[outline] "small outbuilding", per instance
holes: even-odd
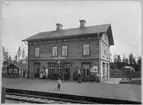
[[[14,63],[10,63],[6,68],[8,77],[9,76],[16,77],[25,77],[23,78],[27,77],[27,64],[23,63],[25,64],[21,63],[17,63],[13,62]]]
[[[124,66],[123,68],[122,66],[122,71],[125,72],[135,72],[135,69],[133,67],[129,66]]]

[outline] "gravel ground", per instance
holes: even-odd
[[[140,85],[124,84],[116,84],[98,83],[94,83],[96,82],[91,83],[87,83],[83,82],[84,83],[79,83],[72,81],[64,82],[63,80],[62,84],[61,91],[56,91],[55,89],[57,85],[57,82],[55,81],[48,80],[32,79],[12,78],[3,78],[2,81],[2,86],[9,88],[22,89],[31,90],[47,92],[52,92],[66,94],[80,95],[84,96],[99,97],[115,99],[128,100],[137,101],[141,101],[141,87]]]

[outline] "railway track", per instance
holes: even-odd
[[[26,94],[11,93],[9,93],[7,92],[5,97],[7,100],[11,100],[18,101],[20,103],[28,103],[43,104],[73,104],[77,103],[76,104],[86,103],[88,102],[84,102],[72,100],[67,99],[69,100],[65,99],[57,98],[55,98],[39,96]]]
[[[68,94],[56,93],[44,92],[38,91],[24,90],[18,89],[14,89],[6,88],[6,92],[5,99],[8,100],[12,100],[19,101],[24,103],[26,102],[31,103],[48,104],[141,104],[141,102],[137,101],[121,100],[113,99],[98,97],[90,97],[75,95]]]

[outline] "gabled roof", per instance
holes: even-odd
[[[66,29],[60,30],[56,31],[58,30],[53,31],[43,32],[37,33],[37,34],[32,36],[28,38],[23,40],[24,41],[29,41],[40,40],[45,39],[43,40],[47,39],[62,38],[74,36],[83,35],[93,34],[98,33],[105,32],[112,26],[109,24],[105,24],[103,25],[87,26],[88,27],[80,28],[79,27],[77,28]],[[113,40],[113,37],[111,40],[109,40],[109,44],[112,45],[114,44],[110,41],[114,41]],[[110,34],[112,34],[112,29],[111,32]]]
[[[18,63],[12,62],[12,63],[7,66],[7,67],[11,65],[12,64],[16,66],[17,68],[22,69],[27,69],[27,64]]]

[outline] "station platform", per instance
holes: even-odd
[[[2,81],[2,86],[6,88],[19,89],[29,90],[36,91],[48,92],[53,93],[66,94],[75,95],[84,96],[104,98],[113,99],[123,100],[136,101],[141,102],[141,85],[123,84],[116,84],[98,83],[93,82],[89,83],[83,82],[82,83],[78,83],[75,81],[62,81],[62,86],[60,91],[57,91],[56,89],[57,85],[57,81],[47,80],[36,79],[18,78],[3,78]]]

